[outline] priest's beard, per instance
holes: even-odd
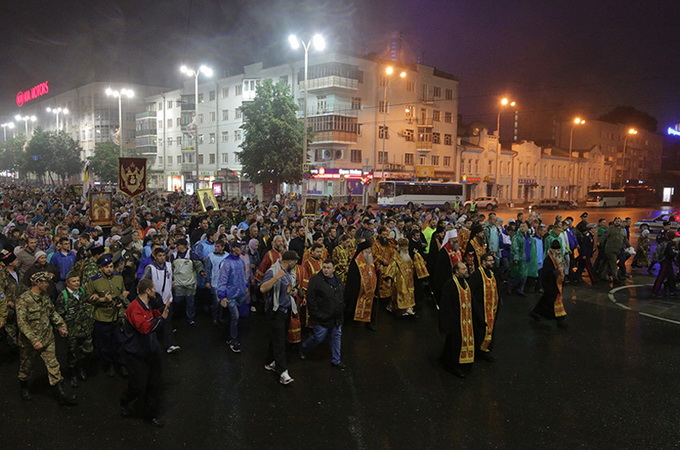
[[[410,262],[411,260],[410,254],[409,254],[408,250],[404,250],[400,252],[400,255],[402,259],[402,261],[406,262]]]
[[[372,253],[364,253],[364,258],[367,264],[372,265],[373,265],[374,261],[373,258]]]

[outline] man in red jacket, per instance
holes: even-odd
[[[138,400],[143,417],[154,426],[161,427],[165,424],[157,417],[162,383],[161,348],[156,333],[168,317],[171,301],[167,302],[163,311],[151,309],[149,305],[150,298],[155,297],[156,293],[153,281],[148,279],[141,279],[137,287],[137,298],[126,308],[125,341],[123,346],[128,364],[128,388],[122,395],[120,400],[121,408],[121,416],[128,417],[132,416],[131,403]]]

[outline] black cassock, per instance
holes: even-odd
[[[440,361],[445,368],[449,370],[458,370],[471,364],[460,364],[459,357],[463,341],[462,340],[460,309],[460,301],[458,289],[453,279],[449,279],[444,284],[441,290],[439,317],[439,332],[446,335],[444,348],[440,357]],[[467,287],[467,282],[463,279],[459,279],[462,288]]]
[[[472,303],[473,325],[476,346],[476,350],[481,347],[486,331],[486,321],[485,306],[484,281],[482,277],[481,270],[485,270],[488,277],[494,272],[488,269],[480,268],[473,272],[468,279],[472,296]],[[489,348],[490,352],[493,348],[495,326],[497,322],[499,306],[500,306],[500,292],[497,279],[495,277],[496,285],[496,290],[498,294],[498,304],[492,332],[492,340]]]

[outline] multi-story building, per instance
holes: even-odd
[[[557,145],[562,148],[569,148],[571,135],[571,147],[576,154],[598,147],[609,163],[615,165],[615,170],[611,175],[611,179],[598,180],[604,185],[612,184],[619,187],[628,180],[638,180],[650,182],[653,175],[658,174],[661,170],[663,147],[663,136],[641,129],[634,129],[636,134],[630,134],[631,126],[622,124],[616,124],[595,120],[591,120],[582,125],[574,127],[572,132],[573,123],[569,122],[561,123],[557,137]]]
[[[133,98],[122,98],[122,115],[123,123],[121,136],[124,147],[131,150],[135,148],[134,130],[135,114],[145,110],[146,106],[145,98],[163,91],[158,87],[126,83],[94,82],[83,86],[53,95],[54,86],[50,86],[50,92],[17,108],[16,114],[29,117],[36,116],[36,121],[18,121],[14,130],[15,134],[25,133],[27,127],[29,137],[38,126],[46,130],[64,130],[80,143],[83,149],[82,159],[92,156],[96,143],[116,141],[119,124],[118,98],[107,96],[106,88],[118,89],[127,88],[134,92]]]
[[[318,172],[305,184],[308,193],[339,195],[362,193],[361,179],[353,174],[371,171],[376,179],[431,179],[452,181],[454,177],[453,159],[457,133],[458,81],[454,76],[421,64],[402,64],[367,58],[332,53],[312,56],[308,66],[308,98],[307,105],[308,127],[313,133],[313,140],[308,150],[308,161],[323,173]],[[168,189],[183,187],[196,176],[196,152],[193,141],[193,132],[198,134],[198,174],[200,187],[235,179],[242,169],[237,157],[243,138],[241,104],[254,99],[256,86],[264,79],[281,80],[290,85],[292,94],[300,105],[299,118],[304,116],[304,69],[302,60],[268,68],[259,62],[245,67],[243,73],[215,80],[199,80],[198,101],[194,102],[194,80],[187,80],[184,89],[147,97],[147,111],[137,115],[137,150],[150,157],[153,187]],[[388,66],[395,66],[392,75],[385,73]],[[341,171],[349,176],[338,176]],[[227,193],[235,196],[236,190]]]

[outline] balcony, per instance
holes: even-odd
[[[315,78],[307,81],[309,91],[312,92],[322,93],[324,91],[330,91],[336,89],[341,89],[353,91],[358,91],[358,80],[339,76],[328,76],[326,77]],[[300,81],[298,87],[299,91],[304,91],[304,81]]]
[[[319,131],[315,132],[313,142],[314,144],[321,143],[357,143],[357,134],[355,133],[343,131]]]
[[[155,111],[146,111],[139,113],[135,114],[135,119],[138,120],[152,118],[156,118],[157,116],[157,112]]]
[[[418,126],[425,127],[433,127],[433,118],[416,118],[415,121]]]
[[[153,136],[155,138],[157,135],[157,130],[156,128],[153,128],[149,129],[135,130],[135,136],[136,138],[141,137]]]
[[[196,169],[196,164],[194,163],[181,163],[180,167],[182,172],[186,172],[193,173]]]
[[[432,150],[432,142],[430,141],[417,141],[416,144],[416,150],[419,151],[424,152],[428,152]]]
[[[195,153],[195,150],[193,146],[185,146],[187,147],[182,147],[181,150],[183,152],[191,153]]]
[[[322,116],[334,115],[348,117],[358,117],[360,109],[346,109],[348,108],[340,109],[322,109],[314,108],[310,106],[308,109],[308,118]],[[304,119],[304,114],[301,110],[297,112],[297,119]]]
[[[194,102],[188,103],[182,102],[181,105],[181,111],[195,111],[195,104]]]
[[[136,151],[142,155],[156,155],[157,153],[157,146],[145,145],[147,146],[140,146],[136,147]]]

